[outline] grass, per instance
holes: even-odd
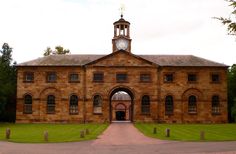
[[[7,141],[15,142],[30,143],[45,143],[43,133],[44,135],[44,131],[48,131],[48,142],[70,142],[86,140],[96,139],[98,135],[99,135],[107,128],[108,124],[8,124],[2,123],[4,124],[0,124],[0,140],[2,140],[6,141],[5,137],[5,132],[7,128],[10,128],[11,132],[11,136],[10,137]],[[85,135],[85,138],[80,138],[80,131],[84,130],[88,128],[90,132],[89,135]]]
[[[236,140],[236,124],[154,124],[140,123],[136,123],[135,125],[144,135],[155,138],[166,140],[170,140],[191,141],[200,141],[200,131],[204,131],[205,133],[205,140],[203,141],[231,141]],[[170,129],[170,137],[165,137],[165,131],[166,127]],[[153,134],[153,128],[156,127],[157,129],[157,134]]]

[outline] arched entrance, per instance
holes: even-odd
[[[129,88],[121,87],[117,87],[112,90],[111,89],[109,100],[109,104],[110,122],[115,121],[133,121],[133,103],[134,97],[133,93]]]

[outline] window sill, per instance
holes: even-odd
[[[32,112],[23,112],[23,114],[32,114]]]
[[[23,81],[23,83],[34,83],[34,81]]]
[[[55,114],[55,112],[47,112],[47,114],[51,115]]]
[[[93,81],[93,83],[104,83],[104,81]]]
[[[220,113],[212,113],[213,117],[215,114],[215,116],[220,115],[222,114]]]
[[[188,112],[189,115],[197,115],[197,112]]]
[[[218,81],[211,81],[210,84],[220,84],[222,82]]]
[[[69,113],[69,115],[79,115],[79,113]]]
[[[70,83],[80,83],[80,81],[67,81]]]
[[[93,113],[93,115],[103,115],[103,113]]]
[[[191,84],[198,84],[198,82],[196,81],[189,81],[186,83]]]
[[[140,83],[152,83],[152,81],[140,81]]]
[[[150,116],[152,114],[148,113],[141,113],[141,115],[146,116]]]
[[[55,81],[46,81],[46,83],[58,83]]]

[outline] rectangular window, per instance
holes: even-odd
[[[140,81],[143,82],[150,82],[151,80],[151,75],[149,74],[140,74]]]
[[[79,74],[75,73],[71,73],[70,75],[69,73],[69,82],[79,82]]]
[[[24,75],[24,82],[33,82],[34,80],[34,73],[32,72],[25,72]]]
[[[164,77],[164,82],[173,82],[173,74],[171,73],[169,74],[165,74]]]
[[[55,72],[48,72],[47,75],[47,82],[52,83],[52,82],[56,82],[57,77]]]
[[[197,80],[197,75],[195,74],[188,74],[188,82],[196,82]]]
[[[216,83],[220,82],[220,78],[219,74],[211,74],[211,81],[215,83]]]
[[[102,73],[94,73],[93,76],[93,81],[96,82],[103,82],[104,78],[104,74]]]
[[[127,74],[125,73],[118,73],[120,74],[116,74],[116,81],[119,82],[126,82],[127,80]]]

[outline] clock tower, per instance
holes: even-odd
[[[114,27],[114,36],[112,40],[112,44],[113,52],[120,51],[118,50],[123,50],[129,52],[131,52],[131,47],[130,30],[130,23],[124,19],[123,18],[123,14],[121,14],[121,18],[117,21],[113,23]]]

